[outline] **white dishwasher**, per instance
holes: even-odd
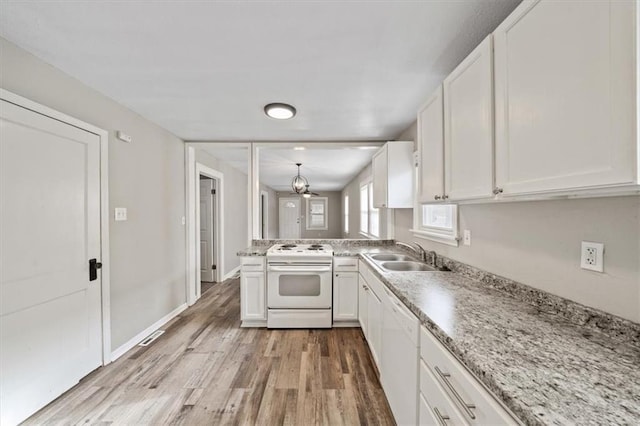
[[[396,421],[398,425],[416,425],[418,420],[419,338],[419,320],[384,285],[383,308],[383,315],[381,363],[380,375],[383,388]]]

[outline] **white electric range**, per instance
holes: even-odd
[[[332,272],[333,250],[331,246],[326,244],[291,244],[276,244],[267,251],[267,328],[332,328]]]

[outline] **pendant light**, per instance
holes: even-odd
[[[292,189],[296,194],[300,194],[304,192],[305,188],[307,188],[309,184],[306,178],[300,175],[300,167],[303,163],[296,163],[298,170],[297,174],[292,180],[291,185]]]

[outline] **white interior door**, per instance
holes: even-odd
[[[8,425],[20,422],[57,397],[102,363],[101,282],[99,271],[95,280],[89,281],[89,259],[100,259],[100,137],[94,134],[2,100],[0,104],[0,242],[0,390],[1,424]]]
[[[300,239],[300,198],[279,198],[279,239]]]
[[[200,265],[201,281],[208,282],[212,282],[216,280],[214,266],[214,213],[213,208],[214,202],[215,180],[207,178],[206,179],[200,178]]]

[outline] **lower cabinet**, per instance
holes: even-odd
[[[333,278],[333,321],[335,326],[357,326],[359,319],[359,286],[358,259],[354,257],[334,257],[333,264],[334,273]]]
[[[498,401],[492,395],[426,328],[421,327],[420,338],[420,389],[421,397],[426,403],[427,407],[421,407],[420,425],[440,424],[442,420],[455,424],[484,425],[515,425],[521,423]],[[435,424],[432,417],[436,418]]]
[[[366,269],[359,275],[359,296],[358,319],[362,330],[377,368],[380,369],[380,357],[382,341],[382,311],[383,309],[382,302],[365,277],[365,275],[369,275]]]
[[[381,365],[380,372],[382,386],[397,424],[402,425],[417,425],[418,415],[418,362],[419,358],[418,337],[419,321],[400,301],[385,288],[383,292],[382,341]]]
[[[266,296],[266,283],[264,259],[253,257],[241,258],[241,272],[240,287],[241,309],[241,318],[243,327],[259,326],[263,327],[266,326],[267,315]]]

